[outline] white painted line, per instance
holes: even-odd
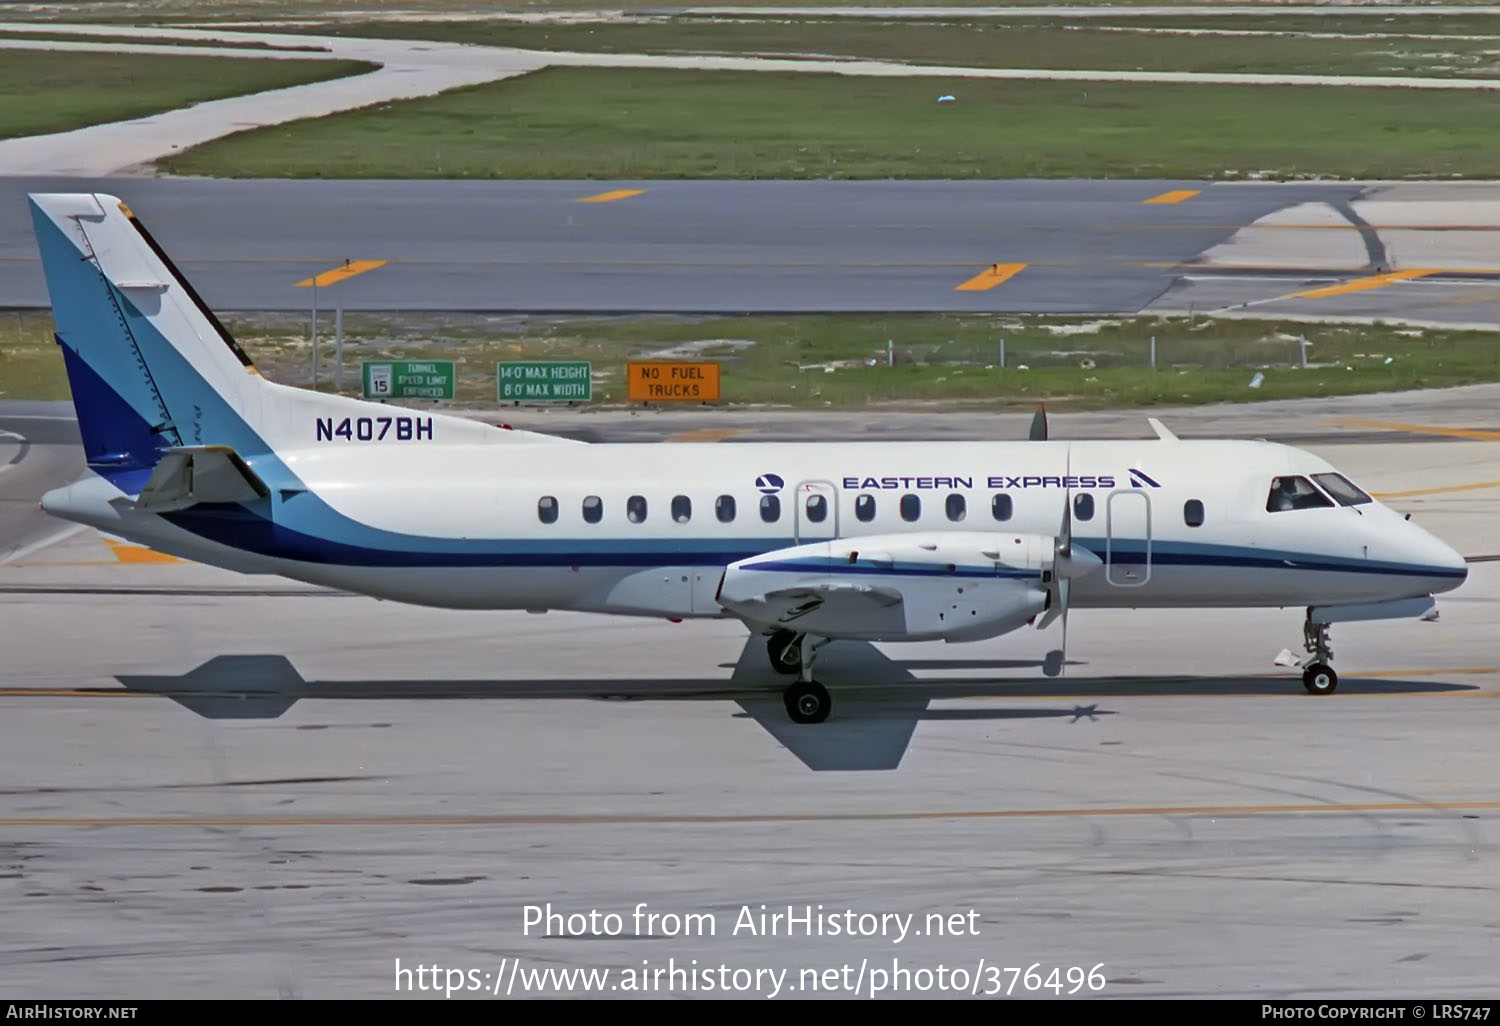
[[[21,449],[10,461],[0,466],[0,474],[12,469],[19,464],[20,459],[27,451],[27,439],[23,435],[0,428],[0,439],[13,439],[21,444]]]
[[[18,561],[61,542],[87,529],[89,525],[75,524],[32,544],[13,551],[0,558],[0,565]]]

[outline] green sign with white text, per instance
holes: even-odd
[[[577,402],[591,400],[591,363],[579,361],[517,361],[497,363],[497,398],[503,402]]]
[[[362,364],[363,396],[367,399],[416,399],[449,400],[454,399],[455,381],[455,364],[451,361],[395,361],[391,362],[366,362]]]

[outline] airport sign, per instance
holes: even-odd
[[[387,361],[383,362],[363,362],[362,367],[363,394],[365,399],[416,399],[449,400],[454,399],[455,385],[455,364],[451,361]]]
[[[591,400],[592,371],[590,363],[585,361],[514,361],[497,363],[497,398],[503,402],[578,402]]]
[[[627,364],[627,393],[629,399],[649,402],[660,401],[707,401],[720,399],[720,364],[712,361],[698,362],[635,362]]]

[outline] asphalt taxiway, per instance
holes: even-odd
[[[84,531],[0,565],[0,772],[0,984],[10,993],[96,998],[433,996],[398,989],[397,963],[475,971],[486,994],[530,995],[529,971],[607,968],[602,991],[543,984],[539,992],[619,996],[625,970],[684,967],[788,970],[777,996],[810,996],[808,970],[871,988],[870,969],[998,966],[1099,969],[1103,996],[1322,997],[1492,997],[1500,821],[1492,711],[1500,697],[1500,561],[1500,465],[1489,422],[1406,397],[1403,417],[1457,433],[1386,443],[1400,427],[1309,443],[1474,559],[1467,583],[1440,598],[1440,620],[1335,626],[1339,692],[1313,698],[1272,657],[1299,642],[1300,611],[1072,612],[1064,678],[1039,674],[1055,629],[965,646],[829,645],[818,670],[835,694],[834,717],[818,727],[788,725],[761,647],[733,622],[659,623],[564,614],[450,612],[404,606],[174,561]],[[963,915],[962,936],[772,936],[733,930],[743,907],[844,912]],[[525,929],[527,905],[620,914],[622,931],[549,938]],[[638,903],[649,912],[712,915],[712,937],[633,927]],[[0,472],[0,495],[23,504],[42,479]],[[73,452],[62,435],[33,443],[15,467]],[[1053,417],[1057,434],[1079,434],[1070,418]]]
[[[1423,185],[1379,183],[1201,183],[1173,181],[740,181],[589,182],[545,181],[252,181],[0,177],[0,307],[37,308],[49,305],[26,198],[29,192],[100,191],[127,202],[215,312],[322,309],[563,313],[966,312],[1214,314],[1336,319],[1377,317],[1470,327],[1500,322],[1500,268],[1492,244],[1500,225],[1500,187],[1490,183]],[[304,282],[347,261],[384,263],[313,293]]]

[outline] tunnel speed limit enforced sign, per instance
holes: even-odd
[[[707,401],[720,399],[720,364],[709,362],[651,362],[629,363],[627,367],[628,399],[640,401]]]

